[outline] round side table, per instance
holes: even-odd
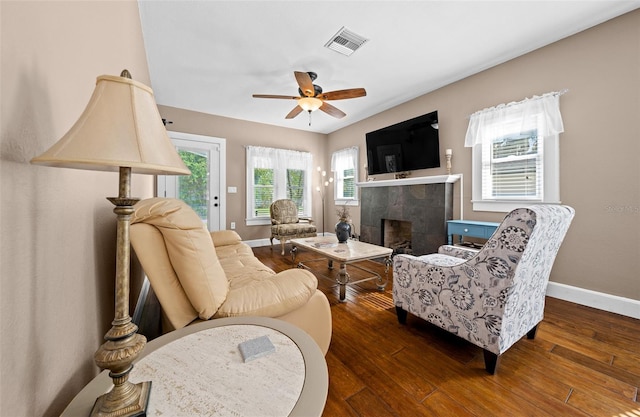
[[[152,384],[147,416],[205,415],[210,416],[322,416],[328,392],[328,373],[325,358],[316,343],[302,330],[284,321],[262,317],[235,317],[210,320],[192,325],[164,335],[148,343],[136,362],[130,378],[132,382],[151,380]],[[96,398],[111,389],[112,383],[107,371],[103,371],[80,391],[63,412],[62,416],[88,416]],[[262,336],[268,336],[275,347],[275,352],[245,363],[237,347],[238,343]]]

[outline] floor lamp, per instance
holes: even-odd
[[[64,136],[43,154],[32,159],[31,163],[49,166],[90,170],[119,172],[119,197],[107,198],[115,205],[114,212],[117,216],[117,233],[115,289],[115,315],[111,328],[105,335],[106,342],[94,354],[95,363],[102,369],[109,369],[114,386],[112,390],[97,398],[91,416],[134,416],[145,415],[151,388],[151,381],[134,384],[128,380],[132,368],[132,363],[145,346],[147,338],[137,333],[138,329],[129,316],[130,256],[129,226],[134,204],[140,199],[130,197],[131,173],[159,175],[186,175],[190,174],[170,140],[163,124],[151,88],[133,80],[128,71],[124,70],[119,77],[103,75],[97,78],[95,90],[86,108],[78,120]]]
[[[325,234],[325,225],[324,216],[325,208],[324,206],[326,190],[325,190],[329,185],[329,184],[333,182],[333,178],[330,176],[328,180],[324,180],[328,172],[321,170],[321,167],[317,167],[318,172],[321,172],[321,181],[320,185],[315,188],[320,193],[322,204],[322,236],[326,235]]]

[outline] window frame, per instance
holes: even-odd
[[[265,215],[256,215],[255,202],[254,173],[255,169],[273,169],[273,185],[272,202],[279,199],[289,198],[287,194],[287,170],[298,170],[304,172],[303,203],[297,214],[301,217],[311,217],[312,205],[312,171],[313,163],[311,153],[277,148],[247,147],[246,158],[246,215],[245,222],[246,226],[270,225],[271,221],[269,213]],[[252,151],[260,153],[261,164],[267,166],[257,166],[256,159],[249,155]]]
[[[560,173],[559,164],[559,134],[543,136],[538,136],[538,141],[543,141],[542,146],[542,163],[543,167],[542,188],[542,196],[539,198],[517,198],[509,199],[505,198],[493,199],[483,197],[483,146],[490,146],[494,138],[488,138],[485,142],[473,146],[472,151],[472,202],[474,211],[509,212],[514,209],[526,205],[543,203],[554,204],[561,204],[560,197],[559,177]],[[485,156],[491,152],[484,154]]]
[[[507,212],[515,208],[538,203],[560,204],[560,179],[559,134],[565,132],[560,109],[559,97],[568,90],[562,90],[528,98],[521,101],[502,104],[476,112],[471,115],[463,146],[472,148],[472,201],[474,211],[486,211]],[[483,179],[482,175],[483,163],[483,146],[490,146],[498,139],[503,139],[514,134],[520,135],[526,132],[534,132],[538,138],[538,153],[542,152],[542,195],[538,198],[489,199],[483,197]]]
[[[355,206],[359,205],[358,187],[355,185],[358,181],[359,175],[358,162],[359,164],[359,148],[355,145],[354,147],[342,149],[332,153],[332,171],[335,179],[334,186],[334,195],[335,205],[344,205]],[[344,183],[345,179],[344,170],[340,171],[335,169],[335,158],[340,153],[345,153],[348,157],[352,159],[353,167],[353,173],[354,193],[353,197],[345,197],[343,192],[344,190]]]

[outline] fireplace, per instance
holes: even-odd
[[[392,256],[396,254],[413,254],[411,243],[412,236],[411,229],[411,222],[402,220],[382,219],[382,233],[383,239],[382,246],[393,249]]]
[[[416,256],[437,252],[439,246],[447,243],[446,221],[453,219],[453,182],[458,180],[459,176],[440,176],[436,177],[413,178],[394,180],[386,180],[357,183],[361,190],[361,241],[389,247],[385,241],[384,230],[389,226],[384,224],[384,219],[407,223],[403,226],[396,226],[401,228],[409,228],[410,249],[412,254]]]

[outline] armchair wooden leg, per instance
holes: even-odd
[[[284,240],[281,241],[281,246],[282,250],[281,251],[281,255],[285,255],[285,245],[286,241]]]
[[[501,355],[498,355],[487,350],[483,350],[485,366],[486,371],[490,374],[494,375],[496,371],[499,361]]]
[[[527,338],[530,339],[534,339],[536,335],[537,329],[538,326],[536,324],[527,334]]]
[[[396,306],[396,313],[400,324],[406,324],[407,315],[407,311],[406,311],[400,307]]]

